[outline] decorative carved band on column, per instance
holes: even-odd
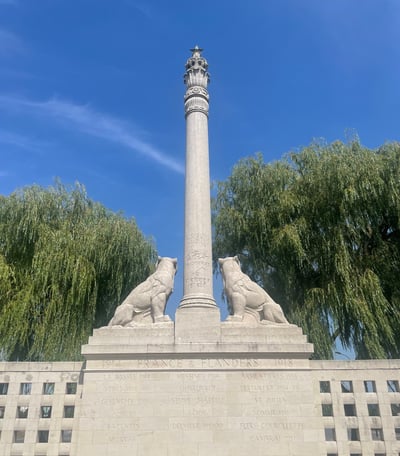
[[[185,101],[192,96],[200,95],[204,97],[208,102],[209,98],[209,95],[207,90],[203,88],[198,86],[193,86],[195,87],[190,87],[186,92],[184,97]]]
[[[208,116],[209,106],[209,105],[206,99],[196,96],[192,96],[185,100],[185,116],[186,116],[192,112],[202,112]]]

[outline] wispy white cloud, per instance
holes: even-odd
[[[33,151],[37,152],[41,152],[44,147],[48,147],[50,143],[41,142],[27,136],[5,130],[0,129],[0,144],[6,144],[11,146]]]
[[[60,123],[65,127],[74,129],[91,136],[104,139],[125,147],[132,150],[165,167],[178,173],[183,174],[184,170],[182,163],[169,156],[149,142],[143,139],[137,128],[117,118],[97,111],[93,109],[88,105],[80,105],[54,98],[44,101],[35,101],[24,98],[0,95],[0,109],[23,111],[32,115],[44,116],[47,120]]]
[[[0,56],[3,56],[11,54],[20,53],[24,50],[24,46],[22,40],[18,36],[13,33],[2,28],[0,28]]]

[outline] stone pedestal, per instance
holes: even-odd
[[[235,323],[221,323],[203,334],[194,327],[193,321],[201,328],[201,309],[179,309],[180,330],[174,332],[173,323],[139,328],[107,328],[96,330],[82,351],[86,360],[84,374],[77,454],[88,456],[207,456],[211,455],[234,456],[265,456],[267,447],[269,456],[318,454],[318,420],[313,418],[314,396],[313,386],[309,379],[310,364],[308,358],[312,352],[312,345],[308,343],[300,328],[291,325],[248,327]],[[191,339],[190,331],[197,335]],[[179,337],[187,342],[181,344]]]
[[[176,312],[175,321],[175,341],[177,344],[188,343],[218,343],[221,338],[221,331],[220,314],[219,309],[215,306],[195,306],[187,306],[179,307]]]
[[[295,325],[260,325],[256,327],[247,327],[239,323],[221,322],[202,328],[202,319],[196,320],[191,317],[195,314],[201,317],[201,313],[197,314],[201,308],[177,309],[182,324],[179,328],[173,321],[132,328],[114,328],[106,327],[95,330],[88,343],[82,347],[82,353],[89,364],[90,360],[101,359],[133,358],[145,355],[190,353],[194,354],[209,353],[216,357],[231,356],[255,356],[259,358],[282,359],[309,359],[313,352],[313,345],[307,342],[307,336],[303,334],[301,328]],[[217,308],[214,317],[220,316]],[[211,310],[207,309],[208,318]]]

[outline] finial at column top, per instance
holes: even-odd
[[[200,55],[203,50],[203,49],[198,47],[198,45],[195,45],[195,47],[189,50],[192,52],[192,57],[199,57],[202,55]]]

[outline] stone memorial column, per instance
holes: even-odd
[[[185,228],[184,261],[184,295],[177,310],[175,328],[176,342],[218,342],[220,335],[220,315],[213,296],[212,251],[210,195],[208,132],[208,125],[209,95],[207,89],[209,78],[207,62],[201,54],[202,50],[197,46],[191,50],[192,56],[187,60],[184,81],[187,90],[184,97],[186,124],[186,169],[185,192]]]

